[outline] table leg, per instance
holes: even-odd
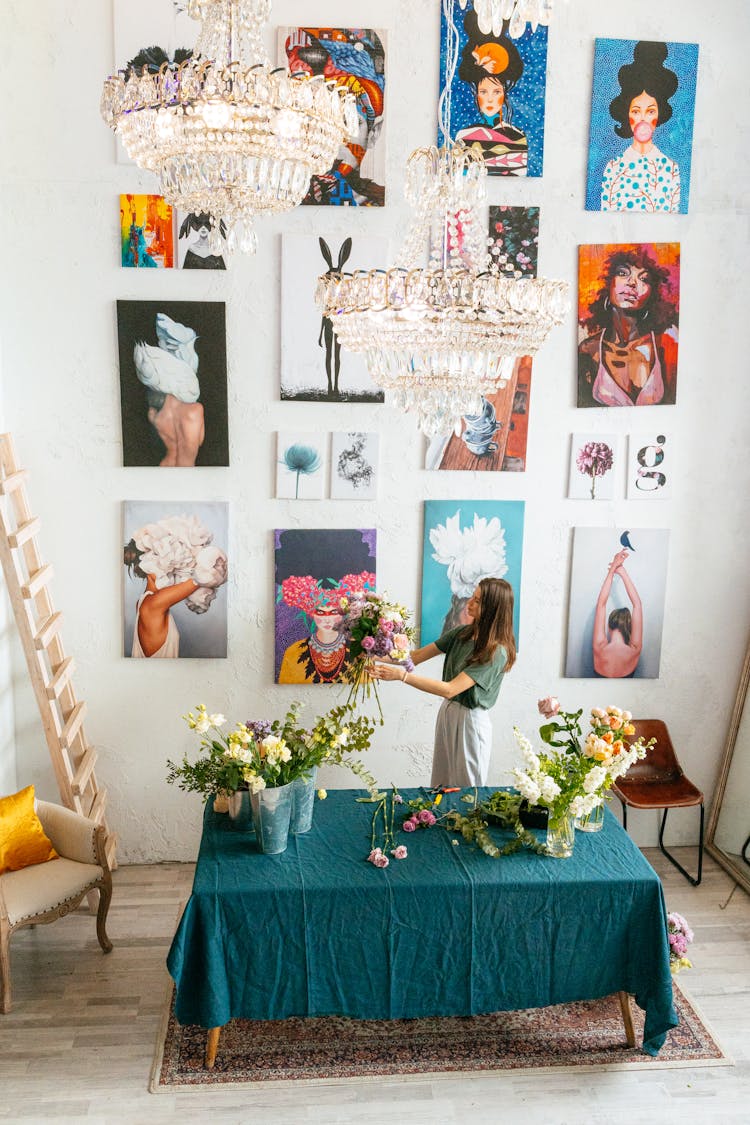
[[[205,1067],[211,1070],[214,1066],[219,1042],[219,1038],[221,1030],[221,1026],[208,1029],[207,1036],[205,1058]]]
[[[635,1033],[632,1014],[630,996],[627,992],[621,991],[618,994],[625,1030],[627,1045],[633,1048],[636,1044]]]

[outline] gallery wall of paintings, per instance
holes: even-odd
[[[720,637],[739,652],[745,643],[730,592],[739,562],[714,545],[736,530],[740,481],[714,461],[717,434],[736,455],[745,447],[736,392],[717,394],[720,377],[742,361],[726,317],[743,324],[739,297],[716,289],[733,261],[733,208],[717,188],[731,180],[731,144],[722,173],[696,154],[723,96],[696,17],[676,0],[603,15],[595,0],[556,4],[552,25],[516,38],[479,32],[471,5],[414,3],[333,0],[318,12],[296,0],[275,0],[268,49],[298,68],[325,66],[358,93],[362,135],[310,189],[302,208],[259,224],[257,256],[214,252],[207,216],[175,213],[91,118],[79,154],[61,157],[56,193],[87,201],[67,255],[54,250],[55,221],[43,205],[25,236],[35,256],[34,277],[19,269],[19,330],[11,329],[8,357],[28,377],[5,394],[8,420],[38,488],[47,542],[92,718],[103,774],[117,804],[142,809],[137,832],[122,841],[128,861],[192,857],[199,817],[184,817],[185,797],[163,787],[163,760],[187,749],[179,716],[199,702],[236,717],[273,716],[298,697],[316,714],[342,692],[333,682],[347,656],[338,636],[333,591],[375,587],[412,607],[423,644],[462,619],[472,587],[487,574],[506,577],[515,588],[519,658],[495,708],[492,782],[506,783],[514,722],[534,730],[536,699],[554,692],[570,709],[611,703],[666,718],[678,739],[693,725],[710,754],[684,753],[686,769],[709,789],[721,738],[693,707],[693,684],[719,708],[732,695],[721,676]],[[563,277],[571,283],[572,312],[537,358],[518,357],[508,383],[451,432],[427,440],[372,382],[362,359],[343,350],[314,300],[316,278],[329,271],[388,266],[405,229],[404,166],[410,150],[436,141],[441,98],[451,134],[482,152],[490,172],[485,218],[490,259],[504,277]],[[371,766],[383,783],[426,784],[435,710],[429,698],[385,684],[386,726],[377,735]],[[101,70],[158,46],[169,59],[193,46],[193,24],[173,0],[113,0],[113,42]],[[160,591],[172,590],[165,650],[154,649],[139,624]],[[43,779],[45,763],[21,721],[19,743]],[[698,579],[714,600],[689,613]],[[635,833],[651,843],[652,825],[636,819]],[[453,36],[459,47],[455,73],[446,65]],[[712,282],[705,277],[712,252],[722,257]],[[67,505],[56,499],[57,476],[65,477]],[[709,231],[697,221],[713,205]],[[95,38],[110,45],[104,21]],[[711,515],[697,528],[693,511]]]

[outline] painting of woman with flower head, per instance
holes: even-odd
[[[334,683],[343,680],[347,665],[347,641],[341,630],[345,610],[352,595],[375,591],[376,533],[374,529],[337,530],[310,530],[290,529],[275,531],[276,620],[275,625],[275,682],[280,683]]]
[[[698,45],[643,41],[596,40],[587,198],[586,209],[607,211],[687,213],[688,205],[693,118]]]
[[[518,637],[520,606],[520,590],[524,516],[524,502],[520,501],[425,501],[421,637],[436,637],[457,626],[468,624],[467,605],[482,578],[492,577],[506,579],[515,591],[514,634]]]
[[[534,33],[528,27],[519,38],[511,38],[507,19],[499,29],[485,22],[484,15],[464,0],[452,0],[443,10],[441,33],[440,101],[439,106],[440,132],[439,143],[455,140],[474,150],[482,157],[489,175],[510,176],[540,176],[542,171],[547,34],[547,28],[540,25]]]

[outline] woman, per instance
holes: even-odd
[[[669,271],[658,264],[644,245],[615,250],[606,261],[600,289],[581,323],[590,334],[579,346],[578,373],[578,406],[637,406],[675,403],[676,393],[678,311],[669,297]]]
[[[617,553],[610,563],[596,603],[593,636],[593,662],[595,674],[608,678],[623,678],[633,676],[640,658],[643,642],[643,616],[641,600],[631,578],[623,568],[629,552],[624,550]],[[606,608],[616,574],[621,579],[631,603],[632,611],[626,607],[614,609],[606,619]]]
[[[403,666],[376,662],[373,666],[372,677],[382,680],[399,680],[421,691],[443,698],[436,724],[431,785],[443,787],[486,785],[492,745],[492,731],[488,711],[495,704],[505,672],[510,670],[515,662],[516,652],[513,630],[513,589],[505,579],[489,577],[481,580],[466,608],[470,623],[450,630],[435,641],[411,653],[412,662],[417,665],[441,653],[445,654],[442,679],[438,680],[406,671]]]
[[[619,137],[632,138],[632,143],[620,157],[609,161],[604,170],[601,194],[601,211],[680,212],[680,176],[678,164],[659,150],[652,140],[657,125],[666,123],[673,115],[669,100],[679,87],[677,75],[663,65],[668,52],[666,43],[640,42],[635,45],[633,63],[620,68],[618,75],[621,93],[609,104],[610,115],[618,124],[614,131]]]
[[[326,599],[326,591],[321,591],[321,599],[311,616],[312,626],[310,635],[286,647],[282,661],[278,683],[333,683],[339,679],[347,656],[347,642],[340,630],[343,615],[338,604],[339,591],[330,591],[333,600]]]
[[[512,108],[507,96],[523,74],[523,61],[514,43],[507,36],[493,37],[480,31],[476,13],[471,9],[464,19],[464,28],[468,37],[457,76],[472,87],[480,120],[474,125],[457,131],[455,139],[480,152],[490,175],[526,176],[528,160],[528,145],[525,133],[511,124]]]
[[[205,613],[216,596],[216,588],[227,582],[227,557],[220,548],[207,545],[196,548],[191,562],[193,575],[166,585],[164,573],[143,569],[152,564],[153,551],[139,547],[136,540],[141,540],[141,533],[137,532],[124,548],[123,559],[129,573],[146,581],[145,591],[137,601],[131,656],[135,658],[179,658],[180,633],[169,610],[184,599],[188,608],[198,614]],[[175,551],[173,560],[176,565],[186,566],[189,544],[182,544],[181,558],[178,565]]]
[[[226,265],[223,256],[212,251],[210,244],[211,220],[209,215],[205,213],[195,214],[190,212],[180,225],[179,236],[180,241],[189,238],[192,232],[198,235],[188,246],[182,265],[182,269],[201,269],[226,270]],[[226,232],[225,224],[222,219],[220,226],[222,238]]]

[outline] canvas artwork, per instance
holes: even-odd
[[[281,300],[281,399],[320,402],[384,402],[384,393],[371,380],[363,357],[341,348],[329,318],[323,316],[315,303],[316,278],[329,271],[353,272],[358,269],[386,268],[388,264],[388,243],[386,239],[371,236],[293,235],[282,235]]]
[[[526,207],[503,205],[490,205],[489,210],[489,249],[491,264],[497,268],[500,276],[519,277],[536,277],[537,269],[540,209],[536,207]]]
[[[278,63],[288,65],[292,74],[324,75],[355,95],[358,118],[357,135],[342,144],[333,167],[323,174],[313,176],[302,205],[359,206],[383,206],[385,201],[385,139],[383,133],[386,79],[386,32],[368,28],[305,27],[279,28]]]
[[[570,678],[659,678],[669,537],[668,529],[575,528],[570,585],[567,649],[564,676]]]
[[[625,40],[596,39],[595,49],[586,208],[595,211],[656,212],[688,213],[693,126],[698,57],[698,44]]]
[[[446,144],[443,121],[451,140],[460,140],[483,156],[489,176],[541,176],[543,171],[544,117],[547,47],[547,28],[540,25],[534,32],[529,25],[518,39],[509,37],[507,20],[498,35],[481,30],[472,0],[450,0],[447,17],[443,6],[441,21],[439,126],[438,145]]]
[[[187,15],[187,0],[113,0],[114,59],[113,72],[131,64],[140,70],[145,65],[155,74],[165,60],[181,62],[192,53],[200,28],[200,22]],[[116,141],[118,163],[133,164],[118,137]]]
[[[123,505],[123,654],[127,657],[150,659],[197,657],[204,658],[224,658],[227,653],[228,505],[224,502],[126,501]]]
[[[327,435],[316,432],[299,433],[284,431],[277,434],[276,493],[276,498],[313,500],[324,498]]]
[[[673,491],[673,467],[674,453],[672,443],[663,432],[654,429],[630,434],[627,473],[627,496],[628,500],[645,499],[664,499],[671,498]]]
[[[451,628],[467,623],[466,606],[479,581],[486,577],[504,578],[512,586],[514,593],[514,631],[517,644],[519,635],[521,570],[525,505],[523,501],[459,501],[425,501],[422,590],[421,645],[429,644]]]
[[[482,396],[482,411],[475,415],[465,415],[461,420],[460,434],[438,435],[430,440],[426,453],[425,468],[429,470],[523,472],[526,467],[526,454],[532,363],[531,356],[516,359],[508,384],[491,395]]]
[[[117,301],[117,315],[124,466],[190,467],[195,466],[228,466],[228,429],[225,306],[223,302]]]
[[[578,407],[625,407],[675,404],[676,400],[680,287],[680,243],[642,243],[625,244],[584,245],[579,247],[578,321]]]
[[[177,220],[178,242],[177,240],[178,265],[180,269],[227,270],[227,259],[222,253],[214,254],[209,244],[209,238],[211,231],[211,223],[209,215],[205,213],[188,213],[177,211]],[[222,219],[220,225],[222,237],[225,232],[225,225]]]
[[[600,500],[613,498],[616,469],[619,458],[620,437],[616,434],[577,433],[572,435],[568,490],[568,498]]]
[[[174,268],[174,217],[172,208],[160,195],[138,194],[122,194],[120,198],[121,266],[133,268]]]
[[[379,437],[378,433],[354,432],[332,433],[331,444],[330,499],[373,500],[377,498],[379,463]]]
[[[339,683],[346,670],[347,654],[346,638],[341,634],[342,612],[341,599],[354,593],[374,591],[376,582],[376,533],[374,529],[318,530],[291,529],[275,531],[275,683]]]

